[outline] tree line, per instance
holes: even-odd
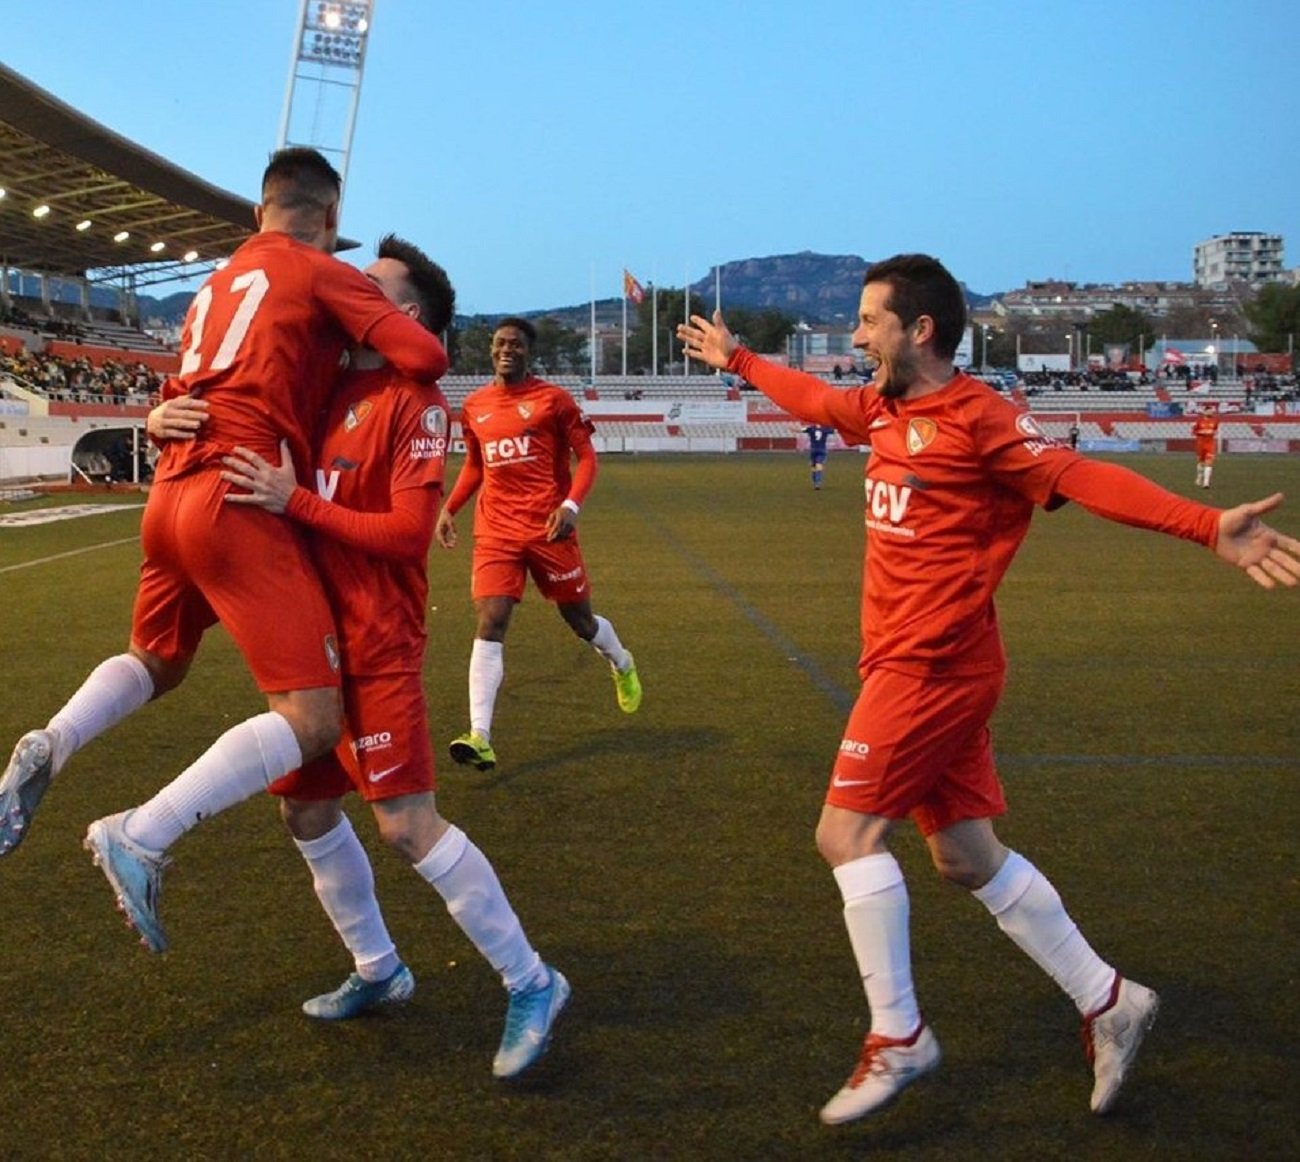
[[[1017,353],[1059,352],[1067,329],[1095,352],[1119,345],[1138,356],[1161,338],[1175,339],[1238,335],[1253,342],[1261,352],[1292,351],[1300,326],[1300,287],[1270,282],[1239,310],[1226,312],[1208,303],[1178,308],[1157,319],[1122,303],[1079,322],[1061,318],[1046,320],[1012,316],[999,327],[975,328],[973,361],[991,366],[1014,366]],[[629,313],[627,362],[628,374],[650,374],[656,352],[659,370],[682,360],[674,329],[684,316],[685,292],[682,288],[659,288],[657,318],[650,294]],[[588,374],[590,367],[586,332],[569,327],[552,316],[532,319],[539,333],[531,358],[535,370],[543,374]],[[783,354],[799,319],[777,308],[727,308],[727,325],[753,350],[761,354]],[[452,365],[457,374],[492,374],[489,346],[496,319],[474,319],[448,334]],[[601,375],[619,374],[622,366],[621,343],[605,343]],[[691,291],[690,306],[692,314],[711,314],[712,302]]]

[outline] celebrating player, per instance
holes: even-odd
[[[1217,449],[1217,440],[1220,421],[1215,405],[1208,403],[1201,407],[1193,426],[1192,433],[1195,440],[1196,468],[1196,485],[1203,488],[1209,488]]]
[[[160,459],[140,530],[145,557],[134,610],[129,652],[102,662],[45,728],[22,737],[0,784],[0,851],[16,847],[52,778],[76,750],[154,697],[167,692],[184,678],[204,631],[218,619],[229,631],[268,701],[269,710],[232,728],[148,804],[92,823],[85,841],[118,896],[119,905],[149,948],[162,952],[167,942],[156,912],[166,849],[196,823],[263,789],[273,780],[326,752],[337,742],[341,726],[338,663],[333,617],[300,529],[255,507],[226,505],[221,458],[239,444],[273,459],[285,439],[299,463],[308,464],[309,435],[335,384],[340,356],[350,342],[371,345],[404,374],[431,382],[446,369],[446,355],[437,338],[392,305],[370,279],[335,258],[340,177],[315,150],[291,149],[274,154],[264,174],[257,232],[197,292],[185,322],[179,384],[184,391],[207,399],[211,410],[201,438],[167,444]]]
[[[340,802],[354,788],[373,806],[381,835],[438,891],[455,921],[501,976],[510,996],[505,1031],[493,1066],[497,1077],[515,1077],[541,1056],[570,989],[562,974],[544,964],[530,944],[489,861],[464,833],[439,815],[434,797],[435,775],[421,675],[425,646],[426,561],[441,494],[449,424],[447,403],[437,388],[408,381],[368,348],[359,348],[332,404],[319,451],[316,493],[298,485],[287,455],[278,467],[245,448],[226,458],[226,479],[245,491],[229,493],[229,503],[254,503],[299,522],[316,533],[315,554],[340,630],[346,739],[335,751],[273,783],[285,820],[312,872],[316,894],[355,961],[356,970],[337,990],[305,1002],[304,1012],[323,1019],[347,1019],[379,1005],[408,1000],[414,989],[413,975],[398,957],[375,898],[372,868]],[[452,320],[455,294],[443,269],[412,245],[389,235],[366,272],[394,303],[437,334]]]
[[[529,374],[529,354],[537,332],[527,320],[508,317],[498,325],[491,340],[494,380],[466,397],[461,410],[467,458],[438,519],[435,534],[440,545],[450,550],[457,542],[454,514],[482,487],[475,513],[472,588],[478,623],[469,666],[470,730],[450,743],[452,759],[486,771],[497,764],[490,737],[496,697],[504,676],[503,645],[514,606],[522,599],[528,574],[574,632],[610,663],[619,707],[628,714],[639,708],[643,692],[634,661],[607,619],[592,612],[590,583],[575,532],[576,518],[597,474],[597,458],[590,439],[592,426],[567,391]],[[571,459],[577,457],[577,470],[571,474]]]
[[[869,1004],[871,1025],[854,1072],[820,1112],[824,1123],[843,1123],[877,1110],[940,1063],[939,1044],[917,1005],[910,962],[907,889],[887,842],[894,824],[910,816],[921,831],[940,874],[971,891],[1008,935],[1069,995],[1083,1016],[1085,1041],[1095,1074],[1090,1107],[1099,1114],[1111,1109],[1159,1005],[1156,993],[1123,977],[1089,946],[1043,873],[999,842],[991,821],[1006,810],[987,726],[1003,685],[1005,659],[992,596],[1027,531],[1035,503],[1051,509],[1070,499],[1103,517],[1198,541],[1266,588],[1300,583],[1300,542],[1276,533],[1259,518],[1282,502],[1280,494],[1222,512],[1179,498],[1124,468],[1091,461],[1047,437],[1030,417],[973,377],[955,373],[951,360],[964,331],[966,307],[960,286],[938,260],[905,254],[873,265],[866,273],[854,341],[877,365],[874,385],[840,392],[813,377],[768,363],[736,343],[718,312],[677,328],[690,356],[738,374],[803,421],[833,425],[849,443],[872,445],[865,478],[867,546],[862,608],[862,690],[843,734],[817,831],[817,846],[832,868],[844,901],[844,917]]]

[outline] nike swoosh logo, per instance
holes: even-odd
[[[846,780],[837,775],[832,777],[832,785],[836,787],[844,787],[868,785],[876,781],[872,779]]]
[[[869,425],[869,430],[874,430],[885,426],[889,426],[891,420],[878,418]]]
[[[404,764],[400,763],[380,771],[371,773],[368,777],[369,782],[376,783],[380,781],[401,768]]]
[[[475,422],[479,423],[483,423],[487,421],[491,417],[492,413],[489,412],[475,417]]]

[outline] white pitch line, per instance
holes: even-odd
[[[120,546],[140,540],[138,535],[122,539],[88,546],[33,560],[0,567],[0,574],[24,569],[49,563],[101,549]]]

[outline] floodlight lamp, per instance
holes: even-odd
[[[358,33],[365,34],[368,30],[368,20],[363,17],[358,22],[357,27]]]
[[[0,200],[3,200],[6,196],[7,191],[2,187],[0,187]]]
[[[165,249],[165,242],[161,241],[155,241],[149,248],[151,253],[158,253]]]
[[[114,235],[113,240],[118,243],[126,241],[130,236],[129,231],[121,230]]]
[[[83,232],[91,228],[93,222],[89,219],[84,219],[76,224],[75,229],[79,232]]]
[[[32,212],[33,216],[38,219],[44,219],[50,212],[50,208],[48,204],[41,204],[34,208]]]
[[[188,250],[183,256],[183,261],[188,263],[196,261],[198,258],[198,252],[195,250]]]
[[[331,29],[336,29],[340,27],[341,23],[341,17],[337,10],[331,10],[326,13],[324,20],[325,26]]]

